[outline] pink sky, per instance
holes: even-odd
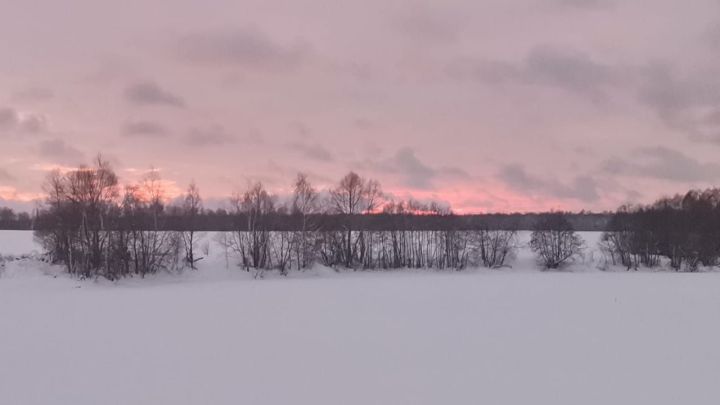
[[[89,161],[99,151],[109,158],[125,183],[134,181],[152,166],[160,170],[170,190],[181,190],[194,178],[206,199],[220,201],[255,180],[262,180],[273,192],[284,194],[298,171],[305,171],[319,188],[329,187],[350,169],[379,180],[391,196],[443,200],[461,212],[612,209],[625,202],[648,202],[659,196],[717,184],[720,179],[720,4],[714,0],[491,0],[401,1],[219,0],[206,2],[183,0],[41,0],[35,1],[5,0],[0,15],[0,204],[26,208],[40,195],[43,178],[52,167],[72,167]]]

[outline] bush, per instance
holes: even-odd
[[[552,213],[544,215],[539,219],[531,236],[530,247],[537,255],[540,263],[547,269],[558,269],[573,259],[582,252],[583,246],[583,241],[576,233],[566,217],[561,213]]]

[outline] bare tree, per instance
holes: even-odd
[[[230,199],[236,214],[246,220],[246,229],[239,229],[234,232],[231,244],[234,250],[240,254],[243,266],[248,271],[253,267],[256,277],[261,277],[265,269],[270,266],[270,216],[275,210],[274,200],[261,183],[257,182],[249,187],[244,193],[235,195]]]
[[[517,232],[511,230],[498,230],[482,229],[474,232],[470,235],[474,248],[474,258],[477,262],[485,267],[492,268],[499,268],[504,266],[507,258],[513,254],[516,247]]]
[[[106,227],[110,211],[115,204],[118,196],[118,179],[108,162],[98,155],[94,167],[83,166],[63,174],[58,171],[53,172],[48,176],[44,188],[48,195],[46,203],[49,215],[53,220],[55,226],[50,233],[40,232],[36,234],[46,248],[55,255],[54,259],[65,263],[70,273],[77,274],[83,277],[102,274],[107,268],[107,257],[104,253],[107,247],[109,234]]]
[[[165,193],[162,183],[160,171],[152,167],[145,175],[140,186],[144,195],[144,199],[148,202],[153,221],[153,228],[157,231],[159,227],[158,220],[164,209]]]
[[[530,247],[537,254],[540,261],[546,269],[555,269],[559,268],[575,257],[580,254],[583,248],[583,242],[579,235],[576,234],[572,226],[564,215],[558,212],[546,214],[539,219],[531,236]]]
[[[316,214],[319,208],[318,199],[318,194],[304,173],[298,173],[297,177],[294,183],[292,206],[292,214],[300,217],[299,229],[295,232],[294,243],[294,248],[297,268],[302,269],[306,268],[314,258],[315,242],[315,231],[317,227],[311,220],[310,216]]]
[[[197,236],[198,218],[202,211],[202,199],[198,188],[193,180],[188,187],[183,200],[182,211],[182,215],[184,220],[183,229],[181,235],[185,252],[185,262],[191,269],[195,269],[196,262],[203,258],[196,258],[195,253],[195,249],[197,242]]]
[[[365,179],[353,172],[349,172],[334,189],[330,190],[330,203],[334,213],[345,215],[343,242],[343,257],[345,266],[349,268],[354,267],[355,262],[364,262],[364,257],[356,257],[359,247],[364,246],[364,236],[361,229],[355,239],[353,235],[353,217],[359,214],[371,213],[379,207],[382,197],[382,192],[378,181]],[[362,250],[360,256],[364,256]]]
[[[116,255],[126,261],[125,266],[127,274],[134,274],[142,276],[155,273],[161,270],[172,271],[177,269],[177,263],[181,247],[181,239],[178,232],[163,229],[160,214],[164,209],[164,204],[160,196],[162,192],[152,187],[148,188],[148,184],[159,184],[159,176],[153,182],[149,183],[145,181],[140,185],[130,185],[126,187],[122,205],[122,213],[123,231],[127,234],[118,236],[119,241]],[[121,251],[124,247],[126,252]]]

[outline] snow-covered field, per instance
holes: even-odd
[[[200,271],[116,283],[72,280],[55,268],[28,260],[8,262],[0,280],[0,404],[154,404],[717,404],[720,400],[720,273],[681,274],[670,272],[602,272],[595,269],[597,259],[592,250],[598,235],[584,234],[590,245],[585,260],[565,272],[541,272],[535,269],[530,253],[523,249],[510,270],[342,272],[319,268],[287,278],[272,276],[257,281],[235,268],[226,269],[223,253],[212,245],[211,256]],[[36,249],[29,232],[0,232],[0,255],[18,255]]]

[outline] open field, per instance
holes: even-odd
[[[717,320],[720,309],[720,273],[681,274],[669,272],[602,272],[581,263],[568,272],[541,272],[533,269],[529,252],[521,252],[513,269],[499,270],[375,272],[337,272],[320,268],[283,278],[271,275],[266,280],[254,280],[236,268],[226,269],[218,256],[199,271],[117,282],[72,280],[51,266],[31,261],[9,262],[0,280],[0,402],[11,404],[310,404],[715,404],[720,396],[720,327]],[[18,255],[32,238],[2,234],[1,241],[15,240]]]

